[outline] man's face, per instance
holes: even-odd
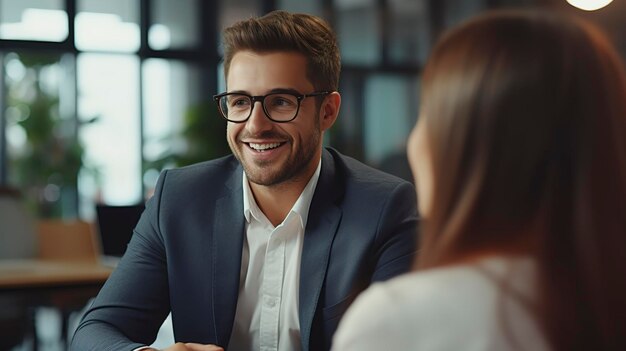
[[[260,103],[254,103],[250,118],[245,123],[236,123],[228,122],[227,131],[227,140],[232,151],[244,168],[249,181],[260,185],[271,186],[288,182],[308,181],[318,164],[321,151],[321,141],[320,114],[314,97],[303,99],[297,117],[292,121],[284,123],[276,123],[267,118]],[[254,96],[267,94],[278,89],[295,91],[301,94],[308,94],[314,91],[313,85],[306,77],[306,59],[302,54],[287,52],[278,52],[260,53],[249,51],[240,51],[233,56],[226,81],[229,92],[240,92]]]

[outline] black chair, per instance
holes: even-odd
[[[97,223],[97,228],[99,232],[102,254],[103,256],[116,257],[121,257],[124,253],[132,235],[134,229],[139,219],[145,208],[144,204],[131,205],[127,206],[116,206],[99,204],[96,205]]]

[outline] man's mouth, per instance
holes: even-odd
[[[248,146],[252,149],[256,151],[261,152],[269,150],[274,149],[282,145],[284,143],[280,143],[276,142],[277,143],[247,143]]]

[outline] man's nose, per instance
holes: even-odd
[[[258,133],[258,132],[270,129],[273,127],[273,123],[267,116],[264,111],[261,101],[254,101],[252,107],[251,114],[249,118],[246,122],[246,128],[252,133]]]

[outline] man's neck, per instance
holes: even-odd
[[[319,158],[317,163],[311,163],[306,171],[278,184],[268,186],[255,183],[248,180],[249,187],[258,207],[275,227],[282,223],[301,195],[320,165],[321,160]]]
[[[283,221],[301,194],[310,179],[310,175],[305,181],[288,181],[277,185],[269,186],[264,186],[250,182],[249,185],[252,193],[258,206],[272,224],[277,227]]]

